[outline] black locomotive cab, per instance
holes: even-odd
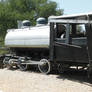
[[[58,69],[61,71],[64,71],[65,68],[68,68],[72,66],[77,66],[77,67],[81,66],[82,68],[86,68],[90,70],[88,71],[92,71],[92,41],[91,43],[92,35],[92,28],[91,24],[92,14],[87,15],[85,14],[81,14],[83,15],[67,16],[55,17],[51,18],[50,23],[50,61],[56,63],[58,65]]]

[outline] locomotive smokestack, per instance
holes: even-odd
[[[22,21],[19,20],[17,21],[18,27],[19,30],[22,26]]]

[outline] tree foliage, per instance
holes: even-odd
[[[43,17],[47,18],[51,15],[59,15],[63,14],[63,10],[61,9],[57,9],[57,5],[56,2],[54,2],[47,0],[4,0],[6,1],[1,0],[4,2],[0,2],[0,37],[4,36],[6,32],[6,30],[12,28],[16,28],[17,26],[17,20],[23,20],[27,19],[30,20],[32,25],[36,24],[35,23],[35,20],[39,17]]]

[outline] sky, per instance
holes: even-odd
[[[64,9],[64,13],[65,15],[68,14],[74,14],[83,13],[92,12],[92,0],[50,0],[53,1],[57,2],[58,6],[58,8],[63,9]]]

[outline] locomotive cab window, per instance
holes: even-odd
[[[65,32],[66,28],[64,24],[56,24],[56,38],[65,38]]]
[[[87,41],[86,34],[85,25],[83,24],[61,24],[63,23],[59,24],[61,23],[56,23],[54,27],[55,31],[55,38],[56,42],[69,44],[73,45],[77,45],[80,46],[85,45],[86,47]]]
[[[66,25],[64,24],[57,23],[54,28],[55,30],[55,38],[56,42],[63,43],[65,43],[66,33]]]
[[[70,35],[71,33],[72,37],[76,38],[75,37],[77,38],[78,37],[86,37],[86,33],[85,26],[84,24],[78,25],[80,24],[72,24],[71,26],[71,30]]]
[[[71,25],[70,36],[70,44],[75,45],[82,46],[86,46],[87,42],[86,32],[85,27],[85,25],[83,24],[73,24]]]

